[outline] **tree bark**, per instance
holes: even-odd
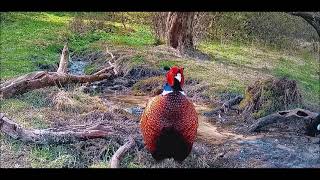
[[[193,40],[192,30],[193,26],[194,12],[170,12],[169,14],[168,12],[167,23],[167,41],[168,45],[174,48],[179,50],[179,52],[184,53],[186,52],[194,49]]]
[[[113,132],[112,127],[105,125],[101,123],[97,123],[92,125],[82,125],[66,127],[57,129],[53,128],[45,129],[26,129],[21,126],[8,118],[2,113],[0,113],[0,131],[13,138],[17,140],[21,140],[21,141],[29,143],[44,144],[56,144],[69,143],[96,138],[104,138],[110,136]]]
[[[193,58],[199,60],[208,60],[212,58],[208,55],[199,51],[199,50],[195,49],[194,45],[193,32],[194,20],[195,12],[169,12],[167,17],[166,26],[166,37],[167,45],[177,50],[178,54],[187,58]]]
[[[193,27],[193,22],[195,13],[193,12],[170,12],[169,14],[168,12],[166,27],[167,25],[167,45],[176,49],[181,53],[184,53],[191,50],[194,50],[193,37],[192,31]]]

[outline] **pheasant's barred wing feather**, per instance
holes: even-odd
[[[181,115],[180,119],[181,117],[182,122],[178,124],[178,129],[182,134],[185,138],[185,140],[186,138],[191,145],[194,141],[196,137],[196,133],[198,126],[198,118],[197,113],[194,106],[191,102],[187,101],[184,103],[183,104],[181,110],[182,111]]]
[[[162,109],[161,104],[161,96],[157,96],[155,97],[154,97],[148,102],[144,112],[143,113],[141,119],[141,126],[142,134],[145,140],[145,144],[150,151],[154,151],[156,147],[155,146],[156,139],[159,135],[162,127],[161,128],[161,123],[158,118],[161,118],[162,111],[160,110]]]

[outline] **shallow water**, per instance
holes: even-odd
[[[74,60],[70,62],[70,67],[68,69],[70,74],[77,75],[85,75],[84,70],[86,66],[89,63],[85,61]]]

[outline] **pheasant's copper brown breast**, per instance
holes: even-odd
[[[183,95],[179,92],[174,92],[164,96],[160,95],[153,98],[148,104],[141,118],[141,126],[142,134],[144,138],[146,146],[151,152],[155,151],[156,147],[156,141],[160,134],[163,128],[173,128],[182,135],[188,144],[188,145],[192,146],[195,139],[198,125],[198,120],[197,113],[195,109],[193,104]]]

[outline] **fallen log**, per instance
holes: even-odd
[[[67,74],[63,74],[55,72],[48,72],[44,71],[34,72],[14,80],[9,83],[5,83],[0,85],[0,92],[2,98],[9,98],[14,96],[18,94],[22,94],[29,91],[50,86],[58,86],[60,87],[67,84],[72,83],[89,83],[105,79],[112,79],[114,76],[113,71],[112,73],[113,67],[109,67],[104,69],[92,75],[84,75],[80,76]]]
[[[26,129],[12,120],[6,117],[4,113],[0,113],[0,131],[14,139],[29,143],[42,144],[56,144],[71,143],[90,139],[99,138],[105,138],[113,134],[113,130],[111,126],[107,126],[102,123],[98,123],[89,125],[80,125],[65,127],[58,128],[38,129]]]
[[[131,149],[134,145],[135,147],[135,142],[133,138],[130,136],[129,135],[128,141],[122,146],[118,149],[112,157],[110,161],[110,168],[118,168],[120,167],[120,163],[121,159],[127,151]]]
[[[9,98],[14,96],[20,94],[33,90],[50,86],[58,86],[60,87],[67,84],[72,83],[90,83],[95,81],[99,81],[105,79],[112,79],[117,73],[113,64],[109,60],[110,67],[106,67],[95,73],[91,75],[79,75],[81,76],[75,75],[67,74],[68,58],[68,52],[67,45],[65,45],[61,55],[59,67],[57,72],[38,71],[24,75],[12,80],[5,82],[0,85],[0,98]],[[114,60],[114,56],[112,55],[112,60]]]
[[[292,110],[280,111],[275,113],[258,119],[257,122],[250,126],[248,131],[251,132],[256,132],[260,131],[263,127],[265,127],[269,125],[281,123],[285,123],[287,124],[280,128],[282,129],[287,128],[296,132],[301,132],[308,135],[313,136],[318,133],[317,132],[317,125],[320,124],[319,114],[306,110],[298,108]]]

